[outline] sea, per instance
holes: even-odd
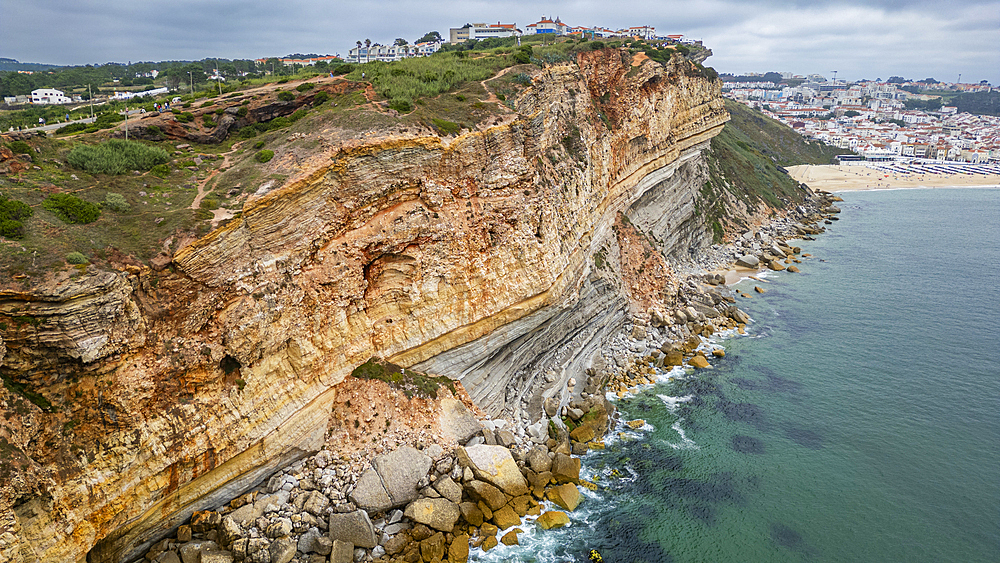
[[[801,273],[767,273],[761,281],[746,279],[735,286],[753,298],[738,297],[738,305],[753,317],[746,334],[719,334],[707,345],[726,349],[709,370],[661,372],[656,383],[616,402],[622,421],[645,420],[638,431],[621,423],[607,436],[606,449],[589,452],[583,459],[583,477],[597,484],[597,491],[584,490],[584,499],[567,528],[545,531],[526,521],[517,546],[501,545],[486,553],[474,549],[471,560],[534,563],[585,562],[594,549],[604,562],[906,562],[1000,562],[1000,193],[1000,189],[909,189],[842,193],[841,217],[814,241],[794,242],[813,257],[802,260]]]

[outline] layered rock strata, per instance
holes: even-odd
[[[709,238],[696,216],[697,182],[705,173],[697,153],[728,119],[715,83],[701,77],[689,62],[677,59],[665,66],[606,49],[534,73],[533,84],[515,102],[516,114],[497,125],[450,139],[435,137],[374,138],[331,150],[328,163],[247,204],[241,216],[180,251],[166,270],[89,274],[45,288],[0,294],[6,352],[1,369],[6,381],[35,395],[3,393],[8,422],[2,433],[14,461],[5,465],[6,551],[14,561],[128,561],[196,511],[237,495],[281,466],[320,448],[341,380],[372,355],[457,378],[485,411],[523,416],[562,389],[573,370],[597,361],[601,339],[624,321],[637,298],[651,304],[672,297],[663,289],[672,272],[649,238],[668,253],[707,244]],[[628,213],[668,218],[651,233],[632,227]]]

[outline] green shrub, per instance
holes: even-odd
[[[112,111],[104,113],[98,116],[93,124],[101,128],[107,128],[112,126],[115,124],[124,120],[124,116],[118,114]]]
[[[237,110],[236,115],[241,118],[246,116],[248,113],[248,108],[245,106],[240,106]]]
[[[289,121],[293,123],[301,119],[306,116],[307,112],[306,108],[300,108],[294,112],[291,116],[288,117]]]
[[[591,41],[588,46],[592,50],[599,50],[604,48],[604,43],[600,41]]]
[[[178,162],[178,167],[184,168],[191,167],[195,167],[197,166],[194,160],[186,160]]]
[[[433,125],[444,135],[456,134],[460,131],[461,127],[459,124],[437,118],[433,118],[432,121]]]
[[[287,117],[278,117],[268,122],[266,126],[267,130],[273,130],[282,128],[291,125],[291,120]]]
[[[76,265],[85,264],[89,263],[89,261],[82,253],[73,251],[67,254],[65,258],[67,263]]]
[[[329,94],[325,91],[321,91],[314,95],[312,105],[316,107],[328,101],[330,98]]]
[[[176,115],[176,121],[183,123],[191,123],[194,119],[194,115],[189,112],[182,112]]]
[[[130,211],[130,206],[123,195],[116,193],[107,193],[104,202],[102,203],[102,207],[107,208],[119,213],[125,213]]]
[[[209,117],[205,116],[202,121],[203,122],[203,126],[207,128],[212,128],[216,127],[217,123]]]
[[[284,84],[288,82],[290,80],[287,78],[282,78],[275,83],[280,84]]]
[[[397,99],[390,100],[388,107],[401,113],[407,113],[413,110],[413,106],[408,100],[404,99]]]
[[[214,113],[221,116],[225,111],[225,108],[217,108]]]
[[[457,101],[462,102],[466,101],[466,97],[463,95],[456,95],[456,97]]]
[[[261,150],[255,155],[255,159],[260,163],[266,163],[270,161],[274,156],[274,152],[270,150]]]
[[[92,125],[85,123],[71,123],[56,130],[55,133],[59,135],[69,134],[84,131],[85,131]]]
[[[304,92],[312,89],[315,87],[315,83],[304,83],[297,86],[296,90],[300,92]]]
[[[150,169],[150,173],[155,176],[161,178],[166,178],[170,173],[170,169],[169,165],[165,164],[159,164],[154,166]]]
[[[42,206],[55,214],[66,223],[83,224],[92,223],[98,219],[100,215],[100,208],[95,204],[81,199],[69,194],[61,193],[51,195],[43,201]]]
[[[151,125],[146,128],[147,134],[156,137],[160,137],[164,134],[161,128],[155,125]]]
[[[516,64],[526,64],[530,63],[531,55],[532,50],[530,46],[524,46],[512,54],[512,61]]]
[[[257,131],[255,127],[251,126],[247,126],[240,129],[239,131],[238,138],[243,139],[249,139],[254,137],[257,135]]]
[[[214,102],[210,101],[206,101],[199,106],[199,108],[205,108],[214,105]]]
[[[260,140],[254,143],[254,148],[258,150],[263,148],[265,144],[265,140]]]
[[[138,142],[113,139],[96,145],[77,145],[70,152],[67,157],[68,164],[91,173],[99,173],[116,175],[126,173],[133,170],[148,170],[157,165],[169,162],[169,156],[165,150],[157,147],[151,147]]]
[[[16,200],[9,199],[6,195],[0,194],[0,236],[13,239],[23,238],[24,234],[24,227],[21,220],[29,217],[33,215],[33,209],[23,202]]]
[[[210,210],[217,209],[219,206],[219,200],[212,198],[205,198],[201,200],[200,205],[199,205],[201,209],[205,209]]]
[[[29,144],[24,141],[19,140],[8,143],[8,148],[16,154],[32,154],[32,150]]]
[[[280,91],[277,96],[278,100],[285,101],[290,101],[294,100],[295,96],[292,92],[288,91]]]
[[[333,75],[344,75],[349,73],[353,71],[355,65],[345,63],[339,65],[333,69]]]

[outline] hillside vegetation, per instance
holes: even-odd
[[[726,107],[732,117],[719,135],[713,138],[707,156],[710,167],[710,179],[703,188],[699,200],[699,208],[714,231],[715,242],[723,242],[727,224],[742,229],[745,225],[726,206],[725,190],[729,192],[730,200],[734,199],[747,206],[755,207],[762,203],[774,208],[781,208],[802,201],[804,192],[782,167],[801,164],[831,164],[835,155],[849,153],[849,151],[806,139],[787,126],[744,105],[727,99]]]

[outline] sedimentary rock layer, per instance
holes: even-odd
[[[12,535],[0,550],[16,561],[125,561],[196,510],[232,496],[280,464],[319,447],[340,381],[373,355],[458,378],[487,412],[534,410],[561,379],[593,359],[603,336],[623,319],[652,271],[667,273],[661,258],[649,257],[647,236],[669,253],[706,243],[693,203],[704,170],[697,153],[728,119],[716,83],[701,77],[689,62],[676,58],[667,66],[633,60],[625,51],[603,50],[535,72],[532,85],[515,102],[516,114],[489,128],[455,137],[376,137],[331,150],[327,164],[247,204],[239,217],[178,252],[168,269],[88,275],[43,289],[0,295],[0,313],[5,319],[25,318],[4,333],[5,355],[0,373],[54,403],[50,413],[10,393],[3,395],[10,417],[2,437],[15,453],[4,494]],[[632,272],[627,266],[596,267],[615,258],[661,262]],[[560,369],[541,386],[538,375]],[[647,223],[640,233],[627,217]]]

